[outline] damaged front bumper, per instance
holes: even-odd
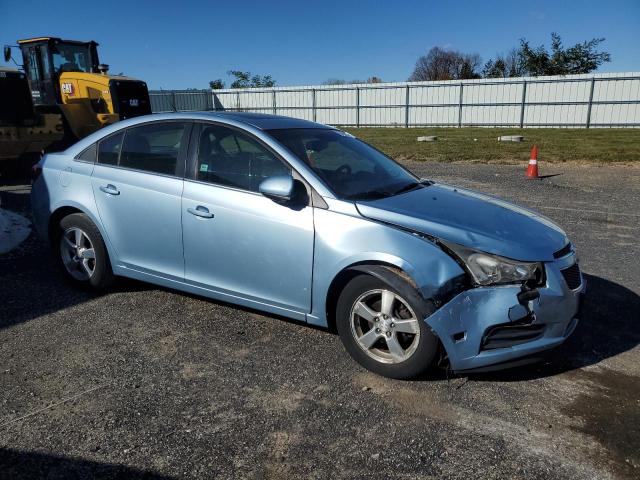
[[[556,261],[545,263],[546,275],[546,284],[538,289],[539,295],[537,299],[519,303],[518,296],[522,291],[520,285],[513,285],[475,288],[461,292],[438,310],[424,320],[436,332],[445,349],[453,371],[506,368],[530,362],[540,353],[560,345],[575,329],[579,320],[580,305],[587,285],[577,266],[575,254],[571,254]]]

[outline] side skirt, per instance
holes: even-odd
[[[278,315],[302,322],[306,322],[306,313],[300,312],[239,295],[189,283],[179,279],[169,278],[127,267],[122,265],[114,266],[114,273],[117,275],[134,279],[154,284],[168,288],[174,289],[220,301]]]

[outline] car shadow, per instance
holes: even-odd
[[[0,255],[0,323],[0,330],[93,300],[103,295],[121,292],[145,291],[156,287],[150,284],[127,279],[119,278],[114,287],[104,292],[97,292],[87,289],[81,289],[71,283],[62,273],[53,259],[48,245],[32,233],[27,239],[14,250],[6,254]]]
[[[112,464],[68,457],[56,456],[43,453],[29,452],[5,448],[0,448],[0,470],[3,474],[2,478],[17,480],[56,479],[71,479],[150,480],[169,480],[174,478],[149,471],[141,470],[122,465]]]
[[[549,352],[543,361],[538,363],[494,372],[460,374],[474,381],[522,381],[552,376],[593,365],[632,349],[640,343],[640,295],[621,285],[594,275],[585,274],[587,289],[581,314],[580,322],[572,335],[559,347]]]

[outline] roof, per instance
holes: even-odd
[[[206,115],[215,118],[224,118],[251,125],[262,130],[280,129],[301,128],[332,128],[321,124],[301,119],[284,116],[268,114],[245,112],[220,111],[214,112],[202,112]]]
[[[33,43],[36,42],[51,41],[62,42],[76,44],[87,44],[94,43],[98,45],[95,41],[88,41],[68,40],[64,40],[58,37],[35,37],[33,38],[25,39],[16,41],[19,44]]]

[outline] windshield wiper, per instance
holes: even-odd
[[[419,187],[425,186],[424,185],[424,183],[420,182],[414,182],[405,185],[391,194],[393,196],[413,190]]]
[[[371,190],[373,191],[362,192],[355,194],[349,195],[344,198],[355,201],[362,200],[374,200],[378,199],[385,198],[391,195],[388,191],[375,190]]]

